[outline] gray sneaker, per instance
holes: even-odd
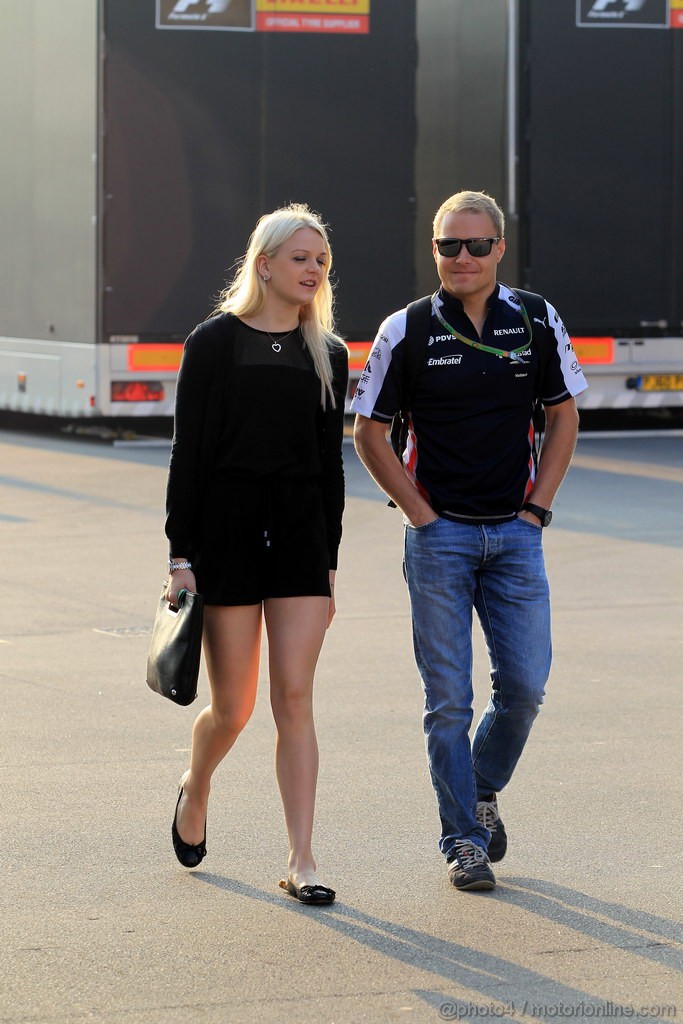
[[[505,856],[507,848],[507,837],[505,827],[500,816],[495,793],[489,800],[481,800],[477,802],[476,811],[476,818],[478,822],[490,831],[491,835],[487,852],[491,862],[498,862]]]
[[[447,865],[449,879],[452,885],[460,890],[490,890],[495,888],[495,879],[488,856],[482,848],[469,840],[457,840],[455,845],[454,855]]]

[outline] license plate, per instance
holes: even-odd
[[[638,378],[637,390],[644,391],[678,391],[683,390],[683,374],[675,374],[652,374],[644,375]]]

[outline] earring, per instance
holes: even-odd
[[[262,276],[262,280],[265,282],[266,282],[270,279],[270,275],[263,274]]]

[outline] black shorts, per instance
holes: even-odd
[[[265,481],[222,477],[214,478],[209,484],[203,510],[200,544],[193,560],[198,589],[207,604],[233,606],[257,604],[270,597],[330,596],[327,534],[321,493],[316,481],[269,480]]]

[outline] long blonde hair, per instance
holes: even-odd
[[[243,318],[256,317],[264,309],[266,298],[266,285],[257,270],[257,259],[262,255],[272,257],[280,246],[298,229],[308,227],[318,232],[323,240],[327,255],[324,277],[313,301],[300,307],[301,332],[321,382],[321,403],[325,408],[328,395],[334,409],[336,404],[332,386],[332,374],[330,358],[330,348],[345,344],[335,332],[332,288],[329,277],[332,261],[332,254],[325,227],[319,217],[304,204],[292,203],[261,217],[251,235],[245,255],[239,262],[237,274],[220,296],[216,312],[228,312]]]

